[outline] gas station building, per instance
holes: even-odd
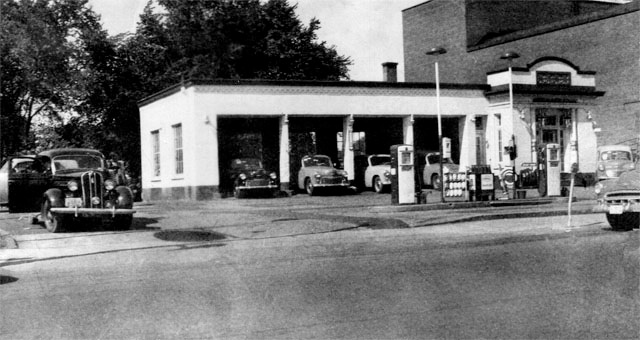
[[[639,21],[638,2],[578,13],[569,19],[477,40],[469,46],[465,15],[472,10],[478,11],[477,1],[469,0],[461,7],[448,0],[431,0],[403,11],[405,58],[405,82],[396,82],[396,63],[383,63],[383,82],[341,81],[188,80],[140,101],[142,183],[145,199],[209,199],[226,195],[230,188],[227,171],[232,158],[259,157],[267,170],[278,172],[283,190],[294,189],[301,157],[313,153],[328,155],[354,179],[354,157],[361,154],[389,153],[391,145],[412,144],[417,158],[438,149],[438,100],[444,137],[451,138],[453,160],[463,169],[476,165],[487,165],[498,176],[512,164],[506,146],[517,146],[516,173],[527,167],[536,168],[546,144],[556,144],[560,150],[560,172],[569,172],[573,163],[578,164],[579,172],[587,175],[595,172],[596,145],[637,137],[640,113],[637,67],[638,51],[605,59],[599,50],[639,49],[635,34],[618,32],[618,39],[613,39],[614,32],[602,31],[610,26],[631,27]],[[440,93],[437,97],[433,68],[435,60],[440,66]],[[443,46],[448,53],[429,57],[423,53],[434,46]],[[503,60],[499,56],[512,51],[518,52],[519,59]],[[438,29],[436,17],[447,18],[446,29]],[[492,12],[481,6],[484,14]],[[475,23],[474,35],[480,26]],[[485,1],[484,4],[505,2]],[[611,118],[623,123],[611,123]]]

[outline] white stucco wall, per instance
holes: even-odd
[[[186,186],[194,183],[193,173],[189,167],[193,165],[195,161],[194,137],[196,133],[191,113],[193,97],[193,89],[188,88],[183,91],[178,92],[169,96],[140,107],[140,117],[141,159],[142,181],[143,188],[162,188]],[[184,174],[180,175],[175,173],[175,158],[174,139],[172,127],[177,124],[182,124],[183,148]],[[151,131],[159,131],[160,149],[160,176],[154,176],[154,156]]]

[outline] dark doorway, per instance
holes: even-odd
[[[244,117],[240,118],[232,117],[218,117],[218,137],[219,149],[218,153],[220,180],[220,193],[225,194],[232,192],[232,184],[229,168],[232,160],[236,158],[256,158],[261,161],[265,170],[279,172],[279,118],[273,117],[258,118],[252,117]]]

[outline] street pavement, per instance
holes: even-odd
[[[478,202],[440,202],[437,192],[427,192],[427,204],[393,205],[389,194],[376,194],[369,192],[345,196],[309,196],[302,194],[282,198],[226,199],[192,202],[187,201],[143,203],[135,205],[136,212],[131,232],[117,232],[112,244],[103,246],[84,240],[78,246],[86,246],[111,249],[118,243],[125,244],[131,234],[152,231],[153,239],[165,245],[169,242],[181,242],[192,239],[213,240],[217,238],[234,239],[249,239],[304,235],[353,230],[415,228],[485,220],[507,220],[513,218],[528,218],[566,215],[568,223],[569,202],[567,197],[538,197],[536,190],[528,190],[526,199],[519,199]],[[27,249],[36,244],[40,252],[47,248],[52,252],[66,251],[53,245],[46,247],[46,241],[57,242],[77,236],[88,236],[91,240],[102,234],[114,235],[114,232],[93,227],[71,233],[49,234],[41,226],[29,224],[32,214],[10,214],[0,212],[0,249]],[[571,215],[591,214],[595,199],[592,188],[575,188],[571,208]],[[63,243],[65,248],[71,248],[68,243]]]

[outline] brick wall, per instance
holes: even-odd
[[[434,82],[433,57],[424,56],[427,46],[444,46],[449,52],[439,58],[440,78],[443,83],[468,83],[479,84],[486,83],[486,73],[507,67],[506,62],[498,57],[507,51],[516,51],[521,57],[514,61],[514,66],[524,66],[541,57],[554,56],[568,60],[584,71],[596,71],[596,89],[607,92],[605,96],[599,99],[599,105],[591,110],[602,131],[597,139],[600,146],[638,137],[640,111],[640,46],[637,34],[640,17],[640,1],[619,7],[627,10],[615,11],[615,15],[605,17],[601,16],[587,22],[578,20],[572,26],[570,21],[559,29],[557,25],[546,31],[538,30],[529,35],[521,35],[518,39],[476,49],[466,49],[465,7],[461,1],[449,0],[435,0],[403,11],[405,67],[405,81],[410,82]]]

